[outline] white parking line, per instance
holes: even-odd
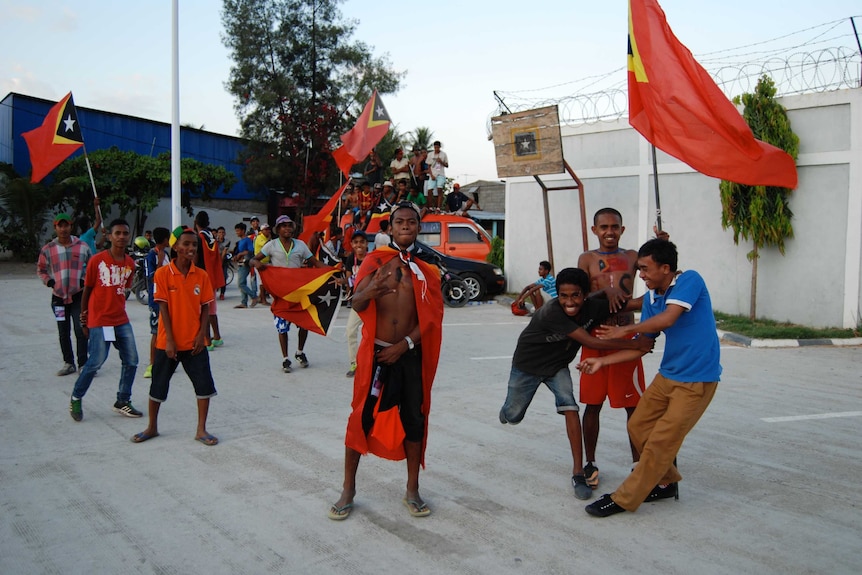
[[[761,418],[762,421],[770,423],[797,421],[811,420],[835,418],[854,417],[862,416],[862,411],[852,411],[850,412],[841,412],[790,416],[777,417]]]

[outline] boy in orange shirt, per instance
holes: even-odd
[[[141,443],[159,435],[157,422],[160,405],[167,399],[170,380],[180,362],[194,387],[197,398],[198,422],[195,439],[209,446],[217,445],[218,439],[206,431],[206,423],[210,398],[217,395],[213,380],[205,338],[209,321],[209,307],[214,298],[214,290],[206,272],[193,264],[198,247],[198,237],[193,229],[179,227],[172,232],[171,245],[176,252],[176,257],[169,265],[157,269],[154,278],[154,299],[159,305],[160,314],[149,402],[149,424],[146,430],[131,437],[133,443]]]

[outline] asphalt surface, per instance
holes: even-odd
[[[284,375],[271,317],[266,309],[235,310],[239,295],[232,285],[218,310],[225,346],[211,353],[219,396],[212,400],[208,428],[221,442],[212,448],[193,440],[196,418],[193,389],[180,369],[160,414],[160,437],[136,446],[128,440],[147,423],[112,412],[120,366],[114,350],[83,401],[84,420],[78,424],[69,417],[68,403],[75,376],[54,376],[62,363],[47,291],[32,274],[0,274],[0,335],[4,344],[0,373],[0,573],[233,573],[420,574],[595,573],[859,573],[862,569],[862,492],[859,488],[862,420],[862,348],[809,346],[774,350],[722,345],[723,379],[713,402],[679,453],[681,499],[644,504],[638,511],[601,519],[588,517],[570,487],[571,461],[562,418],[555,414],[552,394],[542,387],[520,426],[501,425],[496,417],[505,395],[511,353],[528,318],[514,318],[504,306],[485,305],[446,310],[442,356],[434,390],[426,468],[421,475],[421,492],[434,513],[426,519],[411,518],[403,505],[405,463],[363,457],[354,512],[344,523],[328,520],[327,509],[338,497],[342,480],[343,438],[353,384],[346,376],[345,309],[329,339],[311,335],[306,350],[312,366]],[[598,454],[601,483],[596,495],[615,489],[630,467],[623,412],[604,408]],[[133,392],[134,406],[146,411],[149,380],[142,379],[149,343],[146,308],[131,300],[128,306],[142,360]],[[662,341],[644,363],[649,379],[658,367]]]

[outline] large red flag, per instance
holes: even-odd
[[[40,181],[74,152],[83,146],[83,139],[71,92],[51,108],[40,127],[22,134],[28,146],[32,168],[31,180],[34,184]]]
[[[782,150],[755,139],[744,119],[686,47],[679,42],[668,25],[663,11],[656,0],[629,0],[628,84],[629,98],[629,123],[656,147],[686,163],[696,170],[710,176],[748,185],[765,185],[792,188],[797,187],[797,174],[794,159]]]
[[[341,136],[343,145],[331,153],[343,173],[348,176],[351,167],[366,158],[373,148],[385,135],[388,131],[390,123],[390,118],[375,89],[371,98],[366,104],[354,127],[349,131]]]
[[[298,238],[307,244],[310,240],[311,236],[315,233],[327,230],[332,220],[332,215],[338,204],[344,190],[349,182],[349,179],[339,189],[316,214],[303,217],[303,231]]]
[[[340,272],[335,268],[286,268],[269,265],[261,269],[260,276],[265,288],[273,296],[272,313],[300,327],[322,335],[326,334],[336,315],[340,304],[341,289],[332,279],[334,274]]]

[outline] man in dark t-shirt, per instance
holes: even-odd
[[[544,383],[554,394],[558,413],[564,416],[573,459],[572,483],[577,499],[589,499],[593,490],[586,483],[583,471],[581,426],[578,415],[579,407],[575,399],[569,365],[583,345],[598,349],[640,349],[649,352],[654,342],[644,338],[630,340],[620,339],[600,340],[589,335],[589,330],[599,325],[609,314],[608,301],[599,299],[585,300],[589,290],[589,278],[583,270],[567,267],[556,276],[556,285],[558,296],[537,310],[519,338],[513,358],[506,399],[499,415],[501,423],[517,424],[521,421],[540,384]]]

